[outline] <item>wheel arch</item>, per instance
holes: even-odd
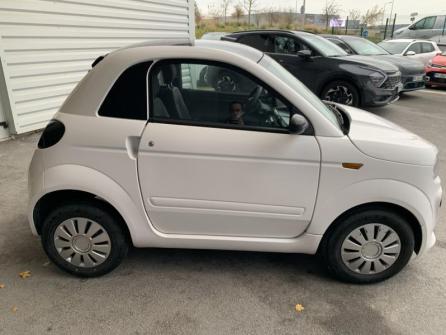
[[[393,203],[385,202],[370,202],[368,203],[360,204],[345,211],[338,216],[336,218],[329,226],[323,235],[323,237],[319,246],[318,252],[323,249],[326,244],[332,231],[344,220],[348,217],[356,213],[362,212],[368,210],[383,210],[400,215],[402,217],[408,222],[413,232],[415,240],[415,248],[414,250],[417,255],[419,253],[423,242],[423,232],[422,225],[414,214],[406,208],[402,206]]]
[[[346,74],[336,74],[331,76],[330,76],[320,83],[318,90],[318,95],[321,99],[322,98],[322,94],[327,85],[335,81],[345,81],[354,86],[358,93],[359,99],[359,105],[361,105],[363,100],[361,87],[358,81],[352,76],[350,76]]]
[[[34,207],[32,215],[37,233],[41,236],[43,224],[45,220],[54,208],[66,204],[85,202],[94,204],[102,208],[112,215],[115,218],[122,229],[128,242],[132,243],[131,235],[128,227],[121,213],[112,205],[108,201],[89,192],[69,189],[64,189],[51,192],[44,195],[38,200]]]
[[[62,200],[66,202],[72,199],[84,201],[94,201],[117,214],[122,221],[131,238],[131,243],[137,247],[147,245],[149,239],[155,235],[151,228],[151,224],[147,216],[143,207],[141,196],[139,192],[139,186],[130,186],[126,190],[116,181],[112,179],[108,176],[94,169],[84,166],[67,164],[69,165],[56,165],[46,170],[40,180],[41,186],[31,189],[28,213],[28,217],[32,231],[38,234],[37,225],[42,223],[34,219],[41,220],[44,213],[49,214],[45,210],[45,206],[54,208],[54,203],[59,204]],[[38,214],[44,207],[43,213]]]

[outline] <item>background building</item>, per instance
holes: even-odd
[[[9,136],[39,129],[45,126],[77,83],[91,67],[91,63],[99,56],[117,48],[151,39],[161,39],[194,38],[195,33],[193,9],[193,0],[109,0],[105,1],[91,0],[0,0],[0,139]]]

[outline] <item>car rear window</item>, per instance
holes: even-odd
[[[406,48],[409,44],[411,42],[382,42],[378,44],[380,46],[392,54],[401,54]]]
[[[118,118],[142,120],[147,120],[147,76],[148,70],[152,62],[144,62],[130,67],[122,73],[110,90],[100,108],[98,114],[101,116]]]

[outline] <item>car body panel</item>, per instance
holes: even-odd
[[[138,171],[145,206],[153,224],[159,230],[166,233],[268,237],[288,238],[298,236],[307,228],[313,214],[318,185],[320,161],[320,152],[316,139],[312,136],[213,128],[171,124],[153,123],[149,121],[141,140],[138,157]],[[238,187],[238,192],[233,193],[234,187]],[[212,141],[202,141],[206,138],[212,138]]]
[[[426,66],[426,70],[427,84],[433,86],[446,87],[446,51],[444,53],[433,58],[431,62]]]

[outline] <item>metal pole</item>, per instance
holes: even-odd
[[[349,18],[348,15],[346,20],[345,27],[345,35],[347,35],[348,29]]]
[[[446,15],[445,17],[444,24],[443,25],[442,36],[446,35],[445,34],[446,24]]]
[[[389,16],[390,20],[391,20],[393,12],[394,4],[394,0],[392,0],[391,11]]]
[[[395,14],[392,27],[391,38],[393,38],[394,34],[396,20],[397,14]]]
[[[382,25],[384,25],[384,20],[385,16],[386,8],[387,5],[393,3],[389,1],[390,2],[386,2],[383,7],[383,14],[382,21]]]
[[[385,40],[387,35],[387,31],[389,22],[389,18],[386,18],[386,22],[384,34],[384,38],[383,39]]]

